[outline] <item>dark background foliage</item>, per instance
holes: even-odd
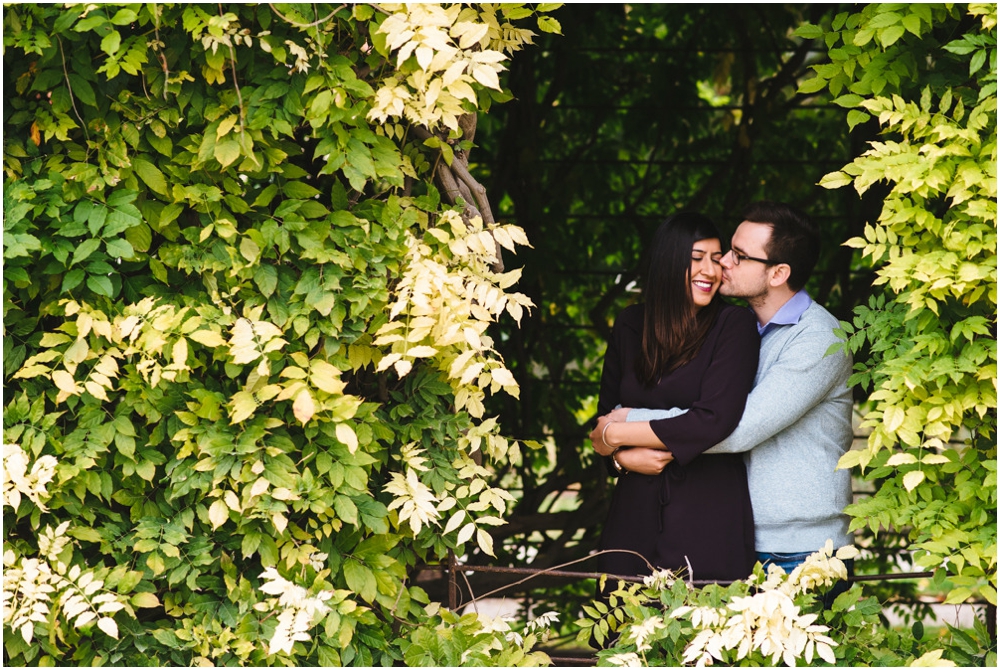
[[[480,118],[476,166],[502,219],[525,228],[534,247],[506,260],[507,265],[525,267],[520,287],[538,306],[519,328],[502,328],[501,351],[522,387],[520,402],[499,399],[494,408],[509,436],[543,442],[547,448],[529,452],[517,471],[524,493],[508,525],[495,530],[500,563],[549,567],[584,557],[596,547],[610,496],[604,464],[593,459],[586,435],[595,412],[603,349],[615,316],[627,304],[639,300],[646,269],[645,248],[660,220],[683,208],[702,211],[716,221],[725,238],[737,227],[743,205],[755,199],[783,200],[808,211],[821,227],[824,245],[819,265],[807,289],[841,319],[868,296],[872,274],[852,261],[852,250],[840,245],[879,213],[879,193],[871,193],[861,202],[853,191],[829,191],[816,185],[822,176],[857,156],[876,129],[867,124],[848,131],[844,110],[820,95],[797,95],[798,85],[826,55],[823,43],[791,37],[797,26],[840,11],[835,5],[573,5],[560,9],[563,36],[547,36],[512,62],[508,85],[515,99]],[[477,596],[512,580],[481,573],[469,579]],[[472,555],[469,562],[496,563],[491,557]],[[542,577],[528,586],[565,583]],[[565,587],[589,597],[590,586]],[[577,564],[573,569],[594,570],[593,561]]]

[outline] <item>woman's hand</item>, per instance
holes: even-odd
[[[605,432],[606,427],[612,422],[611,414],[609,414],[598,418],[597,425],[590,434],[589,437],[596,452],[602,456],[608,456],[613,453],[615,448],[605,443],[604,439],[606,435]]]
[[[598,418],[597,425],[589,436],[595,450],[600,456],[608,456],[614,451],[615,447],[605,442],[607,436],[606,427],[609,423],[620,422],[626,422],[628,414],[631,408],[619,407],[608,414]]]
[[[661,450],[641,447],[619,449],[614,456],[621,467],[629,472],[633,472],[645,475],[657,475],[661,473],[668,463],[673,460],[673,456],[670,452]]]

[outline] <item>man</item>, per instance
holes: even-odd
[[[833,333],[839,322],[803,290],[819,255],[819,233],[805,215],[786,204],[761,201],[748,206],[732,239],[731,250],[722,257],[722,295],[746,299],[756,316],[762,340],[756,380],[739,425],[731,435],[706,453],[744,453],[754,517],[755,543],[758,559],[789,571],[831,540],[836,548],[850,543],[845,506],[851,502],[850,472],[835,470],[839,457],[849,449],[853,440],[851,393],[846,383],[853,363],[844,349],[828,356],[829,347],[839,341]],[[628,442],[634,446],[654,448],[617,451],[619,466],[647,474],[659,473],[668,459],[652,450],[666,445]],[[608,421],[626,421],[625,410],[618,410],[601,419],[592,436],[596,451],[605,456],[613,450],[604,440]],[[627,418],[639,422],[669,416],[644,410]]]
[[[804,214],[783,203],[759,202],[749,205],[733,238],[730,251],[723,257],[722,295],[746,299],[756,316],[762,340],[758,372],[740,424],[730,436],[707,453],[744,452],[755,521],[755,544],[759,559],[790,570],[831,539],[835,548],[851,543],[848,534],[849,521],[842,509],[852,501],[850,471],[836,469],[837,461],[852,446],[852,397],[847,382],[853,364],[845,348],[828,356],[828,349],[839,341],[833,332],[839,322],[803,290],[819,255],[819,233]]]

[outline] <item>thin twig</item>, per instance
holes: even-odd
[[[347,5],[343,4],[332,11],[329,15],[322,19],[306,24],[299,23],[285,16],[277,9],[273,3],[268,3],[268,5],[281,19],[294,26],[301,28],[309,28],[318,26],[334,17],[339,11],[347,7]]]
[[[160,10],[156,3],[153,3],[154,32],[156,43],[156,50],[164,73],[163,94],[164,99],[168,100],[168,90],[169,70],[167,60],[163,51],[163,45],[158,32]]]
[[[235,62],[236,57],[234,48],[230,43],[229,47],[231,58],[231,69],[233,78],[233,82],[237,95],[239,107],[239,113],[240,129],[241,135],[245,134],[244,121],[244,106],[240,88],[238,83]]]
[[[69,77],[61,38],[57,37],[61,58],[65,81],[70,95],[71,104],[74,111],[88,140],[89,140],[89,134],[86,128],[86,124],[76,106],[72,86]]]
[[[486,598],[499,592],[521,584],[537,577],[593,558],[602,554],[619,553],[625,553],[635,555],[644,561],[649,568],[651,572],[655,571],[654,567],[645,557],[638,553],[630,550],[618,549],[609,549],[596,552],[575,560],[559,565],[543,569],[535,574],[488,592],[478,598]]]

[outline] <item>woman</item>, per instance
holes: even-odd
[[[759,339],[752,311],[723,303],[717,293],[722,280],[720,235],[710,220],[697,213],[678,213],[661,224],[654,238],[644,305],[629,306],[618,316],[604,361],[599,402],[599,421],[590,438],[599,454],[609,457],[610,468],[618,477],[600,549],[624,549],[643,556],[615,552],[599,555],[599,570],[618,575],[650,574],[646,560],[656,568],[683,569],[692,580],[735,580],[748,576],[755,562],[752,512],[743,460],[740,454],[700,455],[736,429],[753,383],[759,357]],[[688,411],[672,418],[626,422],[628,408],[668,409],[677,407]]]

